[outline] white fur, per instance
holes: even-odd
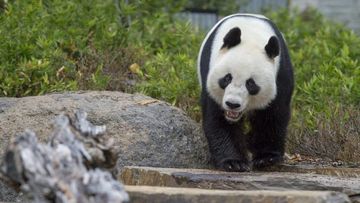
[[[205,44],[205,43],[209,37],[214,31],[219,24],[226,20],[230,18],[233,18],[239,16],[239,14],[232,14],[234,15],[230,15],[223,18],[215,24],[212,28],[207,34],[201,45],[200,50],[200,55],[199,53],[197,61],[198,73],[198,77],[200,85],[200,86],[202,85],[201,81],[200,66],[200,59],[203,48]],[[245,16],[252,16],[254,17],[268,19],[265,16],[257,14],[243,13],[240,15]]]
[[[234,111],[244,112],[255,109],[265,108],[276,96],[276,76],[279,66],[279,55],[274,59],[270,59],[265,52],[265,47],[271,37],[276,35],[271,26],[264,21],[257,18],[266,18],[261,16],[246,14],[246,16],[233,15],[225,18],[220,22],[224,21],[218,29],[213,42],[210,59],[209,69],[209,73],[207,77],[207,89],[211,97],[226,110],[230,110],[225,104],[226,100],[234,103],[238,103],[242,106]],[[241,44],[227,50],[220,50],[223,43],[223,39],[230,29],[235,27],[239,27],[241,31]],[[245,85],[247,79],[253,78],[257,85],[260,86],[260,92],[256,95],[249,95]],[[218,80],[229,73],[233,76],[232,81],[224,90],[219,87]],[[208,34],[203,43],[200,52],[200,56],[206,40],[214,30],[214,27]],[[200,64],[198,64],[198,73],[201,85]]]

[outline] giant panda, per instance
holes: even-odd
[[[203,129],[207,139],[212,160],[216,168],[228,171],[248,171],[252,168],[259,169],[283,162],[286,132],[290,116],[290,106],[294,83],[292,66],[285,40],[283,36],[274,23],[262,15],[246,14],[234,14],[219,21],[207,34],[200,48],[198,59],[198,75],[201,88],[201,100]]]

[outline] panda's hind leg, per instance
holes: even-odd
[[[271,166],[282,162],[285,149],[285,142],[287,127],[290,117],[290,107],[285,105],[280,106],[282,107],[269,107],[263,110],[258,110],[251,115],[249,119],[251,124],[251,129],[249,137],[249,148],[253,155],[252,163],[254,169],[259,169]]]

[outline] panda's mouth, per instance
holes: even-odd
[[[241,112],[226,110],[225,111],[225,116],[227,120],[235,122],[233,121],[237,121],[241,118],[242,114]]]

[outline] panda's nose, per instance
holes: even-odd
[[[235,109],[240,107],[241,105],[237,103],[231,103],[233,102],[226,101],[225,104],[231,109]]]

